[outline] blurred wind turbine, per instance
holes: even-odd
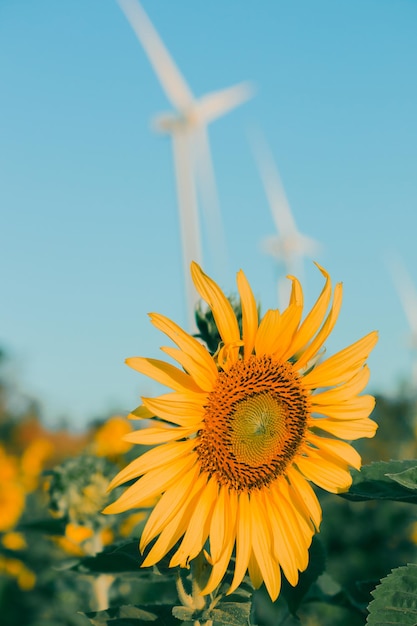
[[[390,268],[393,280],[410,329],[410,333],[408,343],[412,352],[413,361],[412,372],[412,380],[413,384],[417,389],[417,290],[410,276],[403,263],[397,258],[390,260]]]
[[[199,298],[192,283],[190,275],[190,264],[192,260],[202,264],[202,251],[198,207],[198,197],[202,202],[210,252],[219,265],[219,272],[224,271],[226,264],[226,245],[218,201],[213,166],[211,157],[207,127],[210,122],[230,111],[251,97],[253,92],[249,83],[242,83],[226,89],[210,93],[198,99],[195,98],[142,7],[136,0],[117,0],[121,8],[142,45],[168,99],[174,107],[174,112],[161,115],[156,120],[157,129],[170,135],[172,139],[179,211],[187,303],[190,314],[189,323],[191,329],[195,329],[194,310]]]
[[[303,272],[303,257],[311,257],[319,251],[320,245],[313,239],[299,232],[283,187],[279,173],[268,145],[261,135],[257,134],[253,139],[254,150],[261,177],[277,232],[276,235],[265,238],[263,245],[264,250],[274,258],[279,266],[284,266],[285,275],[280,275],[278,279],[278,296],[280,309],[286,307],[288,303],[290,291],[290,282],[284,277],[289,274],[295,276],[301,280]]]

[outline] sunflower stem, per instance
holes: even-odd
[[[206,605],[205,596],[201,593],[207,583],[209,575],[209,566],[203,552],[200,552],[197,556],[191,563],[192,591],[193,603],[194,609],[203,609]]]
[[[192,596],[187,593],[184,587],[184,585],[181,577],[180,570],[177,575],[176,584],[177,589],[178,597],[182,605],[189,608],[193,608],[193,600]]]
[[[92,580],[92,584],[93,596],[95,600],[95,605],[92,610],[101,611],[107,609],[109,605],[108,596],[108,592],[115,578],[111,575],[101,574]],[[102,540],[99,531],[96,531],[92,539],[91,549],[90,551],[93,556],[102,550],[103,546]]]

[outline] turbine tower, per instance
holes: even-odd
[[[252,89],[248,83],[242,83],[220,91],[213,92],[196,99],[145,12],[137,0],[117,0],[120,6],[141,44],[168,99],[174,108],[173,112],[161,115],[156,120],[157,129],[170,135],[172,140],[179,212],[183,261],[187,302],[189,313],[189,325],[191,330],[195,330],[194,309],[199,298],[191,281],[190,270],[191,260],[202,264],[202,247],[198,203],[200,198],[204,211],[205,223],[208,233],[209,248],[213,256],[219,259],[220,266],[224,268],[226,261],[226,245],[218,201],[207,129],[209,123],[230,111],[251,97]]]
[[[318,252],[320,246],[315,240],[299,232],[283,187],[279,173],[268,145],[259,133],[253,140],[254,150],[264,188],[275,225],[277,234],[266,238],[263,242],[263,249],[274,258],[278,267],[284,268],[284,275],[280,274],[278,281],[278,299],[280,308],[287,306],[290,292],[290,283],[285,277],[289,274],[302,279],[304,257],[311,257]]]
[[[413,363],[412,364],[412,380],[413,388],[417,390],[417,290],[408,272],[402,262],[398,259],[392,259],[390,265],[391,272],[396,289],[409,326],[410,332],[408,340],[408,344],[411,350]]]

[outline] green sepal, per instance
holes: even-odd
[[[371,601],[368,607],[369,614],[366,623],[371,626],[391,626],[395,625],[404,626],[415,626],[417,623],[417,564],[409,564],[395,569],[387,576],[380,583],[371,594],[375,599]]]
[[[410,478],[417,475],[417,460],[404,460],[400,461],[392,460],[388,462],[376,462],[363,466],[360,471],[352,470],[352,484],[348,492],[339,494],[342,497],[354,501],[379,500],[388,500],[412,503],[417,503],[417,491],[416,487],[410,488],[401,483],[398,476],[410,470],[410,474],[405,478]]]
[[[177,621],[172,614],[172,605],[164,605],[139,606],[129,605],[111,608],[101,611],[82,613],[94,626],[139,626],[152,624],[154,626],[179,626]]]
[[[193,622],[198,621],[203,624],[208,621],[212,621],[214,626],[240,626],[248,623],[251,609],[251,603],[247,602],[242,603],[226,602],[220,602],[215,608],[209,609],[205,609],[200,611],[182,606],[177,606],[173,608],[172,613],[178,619],[187,622]]]

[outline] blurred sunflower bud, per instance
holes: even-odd
[[[50,472],[49,490],[50,502],[50,508],[55,517],[62,517],[67,518],[69,522],[78,525],[86,525],[96,530],[109,522],[99,514],[107,502],[108,497],[106,492],[109,481],[114,473],[115,467],[106,458],[87,455],[82,455],[65,461]]]

